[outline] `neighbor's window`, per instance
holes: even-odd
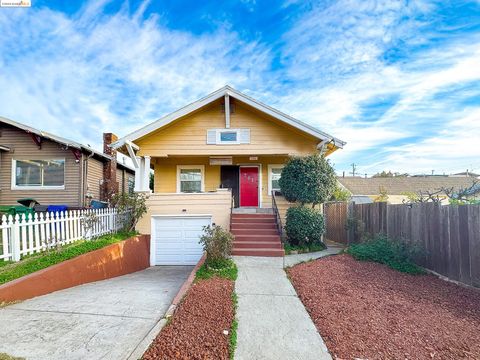
[[[31,187],[48,188],[56,188],[64,186],[65,159],[55,159],[53,160],[13,160],[14,175],[13,182],[15,188],[27,188]]]
[[[203,190],[203,166],[179,166],[178,171],[178,178],[177,191],[185,193],[202,192]]]
[[[270,195],[273,190],[280,191],[279,181],[281,176],[282,168],[283,170],[283,165],[271,165],[273,166],[269,166],[269,193]]]

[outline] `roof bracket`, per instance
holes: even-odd
[[[27,131],[31,137],[33,141],[38,147],[40,150],[41,148],[42,142],[42,138],[38,135]]]
[[[74,156],[77,162],[80,161],[82,154],[82,153],[79,149],[71,148],[70,149]]]
[[[125,143],[127,150],[135,168],[135,169],[139,169],[140,165],[138,161],[137,157],[134,151],[135,150],[139,151],[139,147],[135,144],[132,142],[127,140]]]

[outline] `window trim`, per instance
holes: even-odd
[[[180,174],[182,169],[200,169],[201,177],[201,192],[205,192],[205,165],[177,165],[176,189],[177,194],[178,193],[185,194],[196,194],[194,193],[181,192],[181,185]]]
[[[26,159],[24,158],[20,158],[16,159],[12,159],[11,176],[11,190],[65,190],[65,175],[66,167],[67,163],[65,158],[35,158],[37,159],[31,158]],[[32,161],[35,160],[39,161],[58,160],[63,160],[64,164],[63,185],[55,185],[51,186],[45,185],[29,185],[25,186],[17,185],[16,182],[17,161]]]
[[[273,190],[274,190],[272,187],[272,169],[282,169],[284,168],[284,164],[269,164],[268,167],[268,195],[271,196]],[[274,189],[276,190],[278,189]]]
[[[240,129],[232,129],[228,128],[230,129],[216,129],[216,144],[219,145],[235,145],[240,144]],[[221,141],[221,134],[226,132],[230,133],[235,132],[236,134],[236,141]]]

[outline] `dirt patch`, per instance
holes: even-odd
[[[377,359],[480,359],[480,291],[464,288],[429,275],[411,275],[400,273],[380,264],[356,261],[348,255],[340,255],[298,265],[288,270],[289,275],[298,294],[324,340],[332,356],[343,359],[361,358]]]
[[[234,309],[232,301],[232,293],[234,289],[234,282],[226,279],[214,278],[194,283],[174,314],[172,322],[165,327],[154,341],[143,357],[144,360],[161,359],[229,359],[229,334],[224,334],[225,330],[230,331],[234,315]]]

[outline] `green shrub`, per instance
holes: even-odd
[[[123,224],[123,231],[134,231],[135,228],[139,220],[147,213],[146,196],[145,194],[135,192],[131,193],[127,192],[117,194],[113,195],[110,200],[112,206],[117,208],[119,213],[128,212],[129,218],[127,222]]]
[[[327,201],[332,195],[336,186],[336,176],[334,171],[328,160],[321,156],[316,154],[304,157],[294,157],[290,158],[283,168],[279,182],[281,191],[286,200],[290,202],[299,202],[302,204],[311,204],[315,205]]]
[[[299,246],[304,246],[312,244],[321,244],[321,237],[325,231],[325,224],[323,215],[316,209],[303,206],[291,207],[287,210],[285,230],[287,235],[288,241],[290,245]]]
[[[230,259],[226,259],[224,260],[218,260],[213,263],[204,263],[199,269],[196,274],[196,280],[203,280],[211,278],[216,276],[234,281],[237,278],[238,270],[235,263]]]
[[[363,243],[351,245],[346,251],[357,260],[378,262],[384,264],[398,271],[413,274],[418,274],[425,273],[423,269],[415,264],[413,260],[419,253],[418,249],[410,246],[402,241],[396,241],[391,239],[384,235],[380,234],[369,240]]]
[[[230,257],[234,238],[232,234],[221,227],[217,225],[212,226],[208,226],[204,227],[204,233],[201,237],[199,242],[202,244],[203,248],[206,253],[206,264],[216,268],[216,265],[222,265],[222,263]]]

